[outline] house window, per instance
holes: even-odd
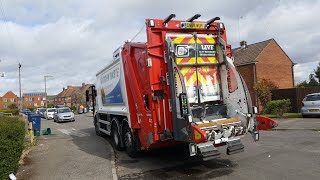
[[[11,98],[11,102],[16,102],[16,99],[15,98]]]
[[[7,98],[5,98],[4,97],[3,102],[7,102]]]
[[[7,104],[4,104],[4,108],[7,108]]]
[[[34,103],[34,107],[37,107],[38,106],[37,103]]]
[[[40,101],[40,97],[38,97],[38,101]]]
[[[29,101],[32,101],[32,98],[29,98]]]

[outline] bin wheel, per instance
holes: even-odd
[[[115,149],[119,150],[123,150],[123,148],[121,146],[121,141],[120,137],[119,130],[118,126],[116,122],[114,122],[112,125],[112,133],[111,131],[113,142]],[[116,117],[115,119],[114,117],[115,121],[116,121],[117,121]]]
[[[124,123],[124,134],[123,132],[124,138],[124,142],[127,154],[131,157],[133,158],[137,157],[138,149],[138,141],[137,137],[133,134],[127,123]]]

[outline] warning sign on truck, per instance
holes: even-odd
[[[198,47],[198,56],[201,57],[215,57],[216,55],[216,45],[214,44],[199,44]]]

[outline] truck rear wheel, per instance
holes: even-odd
[[[119,129],[116,123],[113,123],[112,126],[112,133],[111,131],[113,142],[115,149],[120,150],[122,150],[120,139]]]
[[[102,135],[99,129],[99,124],[97,123],[99,123],[97,119],[95,117],[94,122],[94,123],[96,135],[101,136],[102,136]]]
[[[125,123],[124,126],[124,142],[126,149],[127,154],[131,157],[134,158],[136,157],[138,152],[137,147],[138,149],[138,145],[137,141],[138,142],[136,138],[133,134],[127,123]]]

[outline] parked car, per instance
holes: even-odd
[[[57,108],[57,110],[55,114],[54,115],[54,122],[72,121],[75,121],[74,114],[69,107],[66,107],[62,108]]]
[[[303,117],[314,116],[320,116],[320,93],[312,93],[314,94],[309,94],[303,99],[302,104],[301,112]]]
[[[30,111],[32,110],[27,109],[24,109],[20,112],[26,115],[33,113]]]
[[[47,108],[45,112],[44,113],[45,118],[48,119],[53,119],[54,117],[54,113],[56,112],[56,108]]]

